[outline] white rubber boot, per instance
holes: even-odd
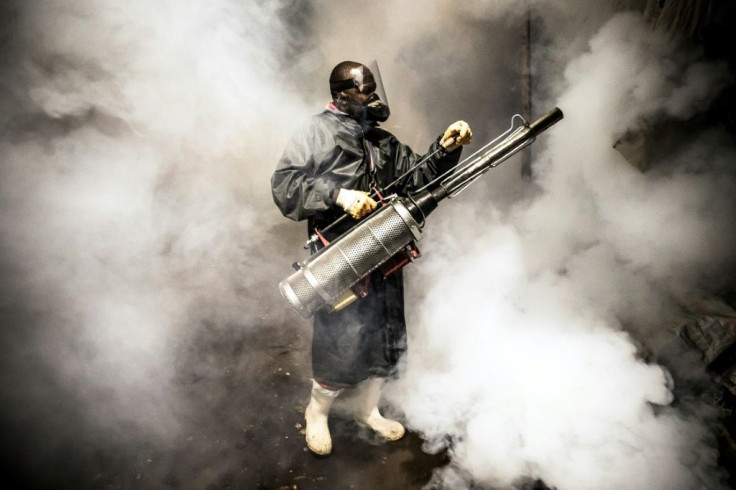
[[[326,455],[331,453],[332,447],[332,442],[328,426],[328,417],[330,409],[335,399],[343,390],[334,391],[323,388],[314,380],[311,392],[311,399],[305,411],[306,429],[306,442],[309,449],[316,454],[321,455]]]
[[[381,395],[381,388],[383,384],[383,380],[376,378],[372,378],[363,382],[356,387],[356,413],[355,418],[358,423],[367,426],[389,441],[395,441],[401,439],[405,433],[405,429],[403,425],[397,421],[385,418],[380,413],[377,405]]]

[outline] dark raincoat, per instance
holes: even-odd
[[[333,202],[333,190],[342,188],[369,191],[374,184],[381,188],[394,181],[422,157],[400,142],[391,134],[377,127],[363,127],[348,115],[329,109],[313,117],[289,141],[272,177],[272,189],[274,201],[286,217],[296,220],[308,219],[308,235],[312,234],[315,226],[321,229],[346,213]],[[406,349],[406,327],[404,315],[403,281],[400,271],[384,279],[379,271],[371,275],[368,296],[337,312],[320,311],[315,314],[312,348],[313,377],[317,382],[338,387],[351,387],[372,376],[385,377],[393,371],[400,356]],[[439,174],[457,164],[461,151],[457,150],[449,154],[441,150],[392,191],[403,195],[423,185]],[[324,236],[331,241],[355,224],[355,220],[347,219],[343,225]],[[429,148],[428,154],[438,149],[440,137]]]

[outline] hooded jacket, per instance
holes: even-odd
[[[273,198],[284,216],[297,221],[308,219],[308,235],[314,233],[315,227],[322,229],[345,213],[335,203],[333,197],[340,188],[369,191],[375,186],[383,188],[405,173],[422,158],[388,132],[378,127],[363,126],[346,114],[328,106],[327,110],[311,118],[289,141],[271,179]],[[384,279],[379,271],[371,275],[368,296],[337,312],[320,311],[315,314],[312,347],[313,377],[320,383],[340,387],[353,386],[372,376],[384,377],[391,374],[406,346],[406,326],[404,317],[403,280],[400,271]],[[450,153],[440,150],[391,190],[402,196],[420,187],[458,163],[461,149]],[[347,219],[324,236],[330,242],[356,224],[355,220]],[[439,147],[439,136],[431,145],[427,154],[435,152]]]

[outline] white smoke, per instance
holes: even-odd
[[[469,215],[466,208],[450,210],[443,224],[454,229],[452,238],[429,232],[431,249],[417,274],[419,283],[432,285],[414,309],[413,330],[404,376],[392,388],[391,398],[404,411],[410,425],[427,436],[435,449],[449,444],[453,463],[435,481],[450,489],[477,483],[505,488],[531,477],[555,488],[721,488],[724,484],[708,422],[672,406],[672,387],[665,369],[644,361],[640,343],[621,330],[626,327],[643,335],[647,349],[658,349],[673,335],[667,322],[668,305],[698,291],[704,279],[716,280],[720,271],[733,265],[734,211],[730,201],[736,186],[732,171],[723,175],[732,149],[704,146],[718,140],[709,135],[688,145],[680,156],[657,162],[646,175],[630,166],[612,146],[624,133],[651,125],[666,117],[684,119],[705,108],[724,82],[723,67],[705,63],[662,33],[652,31],[637,14],[620,14],[610,19],[590,41],[589,50],[566,63],[564,88],[555,102],[565,113],[565,119],[550,130],[536,167],[543,194],[519,204],[506,219],[487,205]],[[698,405],[703,416],[711,411]]]
[[[52,383],[33,375],[25,387],[18,378],[4,388],[24,406],[46,390],[50,397],[78,399],[87,421],[106,430],[172,435],[182,409],[169,384],[175,373],[177,351],[203,319],[218,325],[283,321],[284,309],[268,307],[279,299],[275,285],[263,288],[263,281],[273,282],[275,266],[272,228],[279,218],[270,198],[269,177],[288,132],[311,111],[285,81],[283,59],[291,34],[277,2],[264,5],[230,1],[96,2],[77,0],[69,2],[37,1],[18,7],[12,70],[7,70],[5,82],[13,87],[16,119],[6,121],[2,146],[2,198],[3,260],[14,273],[5,277],[9,305],[27,312],[27,324],[13,327],[34,341],[12,346],[18,371],[31,374],[43,368],[27,362],[35,359],[54,373]],[[35,408],[46,421],[57,416],[42,404]]]
[[[27,360],[47,365],[51,380],[4,383],[4,395],[40,418],[53,418],[56,405],[42,403],[69,394],[85,423],[104,428],[111,438],[174,434],[183,409],[169,384],[177,362],[177,346],[198,323],[253,325],[293,322],[275,287],[303,234],[303,225],[271,229],[284,222],[271,202],[268,178],[292,129],[325,102],[324,80],[332,65],[344,59],[379,60],[393,114],[386,127],[419,151],[454,119],[468,119],[479,143],[505,129],[506,116],[518,111],[518,50],[523,2],[372,2],[365,12],[346,2],[244,2],[234,1],[35,1],[21,5],[5,57],[3,112],[0,227],[2,231],[3,308],[22,307],[21,322],[4,339],[19,372],[34,372]],[[660,158],[645,175],[630,167],[612,147],[622,135],[664,120],[683,120],[705,108],[722,83],[722,70],[643,25],[638,15],[611,16],[619,2],[549,1],[527,2],[547,30],[533,33],[535,108],[561,107],[567,116],[533,146],[539,196],[527,198],[512,160],[458,199],[440,210],[428,227],[424,257],[410,272],[410,351],[403,378],[391,388],[391,398],[434,450],[451,443],[452,464],[436,477],[452,489],[475,483],[506,487],[527,476],[561,488],[718,488],[720,477],[701,405],[691,417],[675,406],[665,369],[643,362],[637,340],[622,331],[623,326],[651,341],[670,337],[658,321],[671,305],[719,274],[731,258],[734,180],[728,170],[732,157],[716,133],[689,138],[675,157]],[[76,431],[62,417],[57,430]],[[509,197],[520,200],[508,215]],[[312,13],[290,23],[303,9]]]

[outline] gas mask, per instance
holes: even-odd
[[[370,122],[383,122],[387,120],[390,114],[390,110],[388,106],[375,91],[369,97],[365,105],[362,110],[364,114],[365,119]]]
[[[348,114],[363,125],[376,125],[387,120],[390,114],[390,110],[386,98],[377,64],[372,62],[372,70],[361,64],[349,70],[350,77],[340,80],[330,79],[330,87],[332,94],[336,94],[335,99],[336,106],[342,111]]]

